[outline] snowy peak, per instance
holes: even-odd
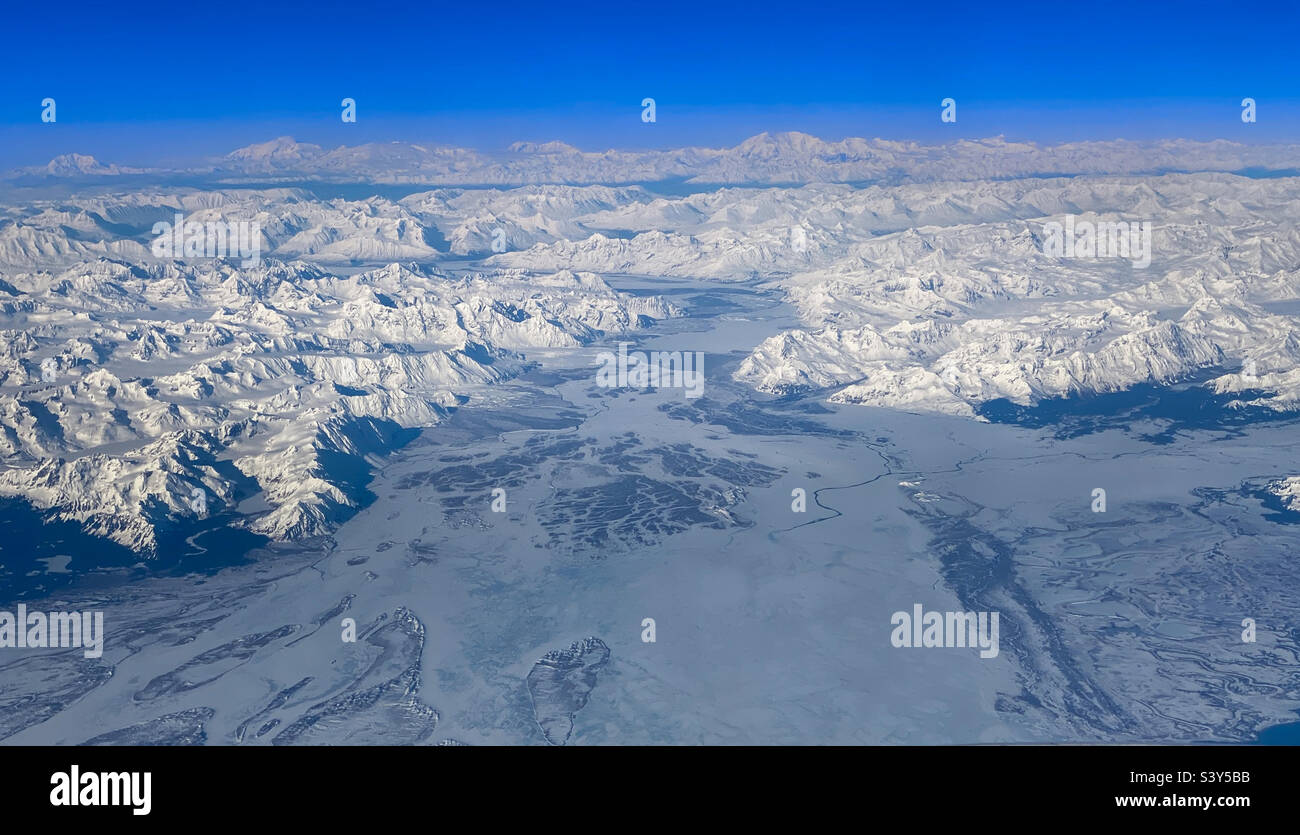
[[[119,173],[117,166],[106,166],[101,164],[92,156],[72,153],[61,155],[51,160],[44,169],[52,176],[97,175],[113,175]]]
[[[232,151],[224,158],[233,162],[270,163],[285,165],[303,163],[317,158],[324,152],[320,146],[298,142],[291,137],[285,136],[265,142],[251,145]]]
[[[511,153],[522,154],[577,154],[582,153],[575,146],[559,141],[552,141],[544,143],[518,142],[509,145],[508,149]]]

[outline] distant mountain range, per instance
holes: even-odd
[[[674,181],[709,185],[835,183],[892,183],[1092,174],[1146,174],[1185,171],[1290,171],[1300,164],[1300,145],[1247,145],[1225,141],[1197,142],[1182,140],[1139,142],[1120,140],[1041,145],[994,138],[928,146],[917,142],[854,138],[830,142],[801,132],[756,135],[732,148],[623,151],[583,151],[562,142],[516,143],[499,153],[408,142],[373,143],[329,149],[283,137],[241,148],[221,157],[183,168],[127,168],[103,164],[88,155],[64,155],[43,166],[10,171],[8,179],[99,177],[150,175],[157,177],[203,177],[226,183],[253,180],[356,182],[395,184],[514,186],[529,184],[626,184]]]

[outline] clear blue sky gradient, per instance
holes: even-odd
[[[500,148],[512,141],[562,139],[584,148],[730,145],[763,130],[804,130],[830,139],[854,135],[930,141],[996,135],[1041,141],[1173,137],[1268,142],[1300,140],[1300,9],[1287,3],[762,3],[395,3],[379,0],[322,3],[16,3],[5,9],[0,58],[0,164],[34,164],[73,150],[132,165],[191,159],[284,134],[329,146],[395,139]],[[939,101],[949,95],[958,101],[958,124],[941,124]],[[40,123],[40,100],[48,95],[58,101],[58,124]],[[342,124],[339,103],[346,95],[358,100],[358,124]],[[642,124],[639,101],[649,95],[658,101],[658,123]],[[1242,125],[1240,99],[1258,100],[1259,123]]]

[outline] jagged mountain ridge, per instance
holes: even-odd
[[[3,304],[8,353],[0,359],[0,495],[21,498],[58,519],[69,520],[147,556],[155,553],[160,531],[227,511],[254,485],[264,509],[232,520],[272,539],[295,539],[327,533],[363,501],[364,489],[349,473],[356,464],[392,449],[404,430],[432,426],[476,389],[518,374],[526,364],[518,350],[575,346],[680,312],[655,297],[624,297],[596,276],[569,272],[532,276],[505,270],[454,277],[418,265],[393,265],[344,277],[303,262],[268,261],[250,270],[225,261],[141,266],[103,258],[55,272],[8,273],[15,294]]]

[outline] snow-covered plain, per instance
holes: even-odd
[[[12,742],[413,743],[713,743],[1244,740],[1295,711],[1297,469],[1290,445],[1300,400],[1300,178],[1226,173],[1293,165],[1294,148],[1223,143],[1086,143],[1048,148],[995,141],[936,146],[787,135],[757,137],[733,149],[593,154],[558,144],[516,147],[503,157],[416,145],[323,149],[279,139],[184,173],[211,178],[204,187],[78,157],[16,174],[0,205],[0,497],[80,544],[0,542],[0,602],[107,612],[105,657],[0,647],[0,737]],[[642,350],[705,352],[706,396],[597,387],[596,354],[623,340]],[[917,603],[932,611],[1000,611],[1003,651],[991,660],[965,650],[894,648],[889,615]],[[175,217],[257,223],[262,263],[154,257],[150,228]],[[1151,262],[1044,255],[1045,224],[1064,219],[1150,223]],[[321,182],[412,183],[405,193],[342,199]],[[129,559],[98,559],[83,541],[114,542]],[[214,530],[256,534],[234,550]],[[357,621],[358,642],[340,640],[346,617]],[[1257,642],[1241,640],[1243,618],[1257,622]],[[807,491],[807,512],[791,509],[794,489]],[[657,640],[643,642],[643,619],[655,619]]]

